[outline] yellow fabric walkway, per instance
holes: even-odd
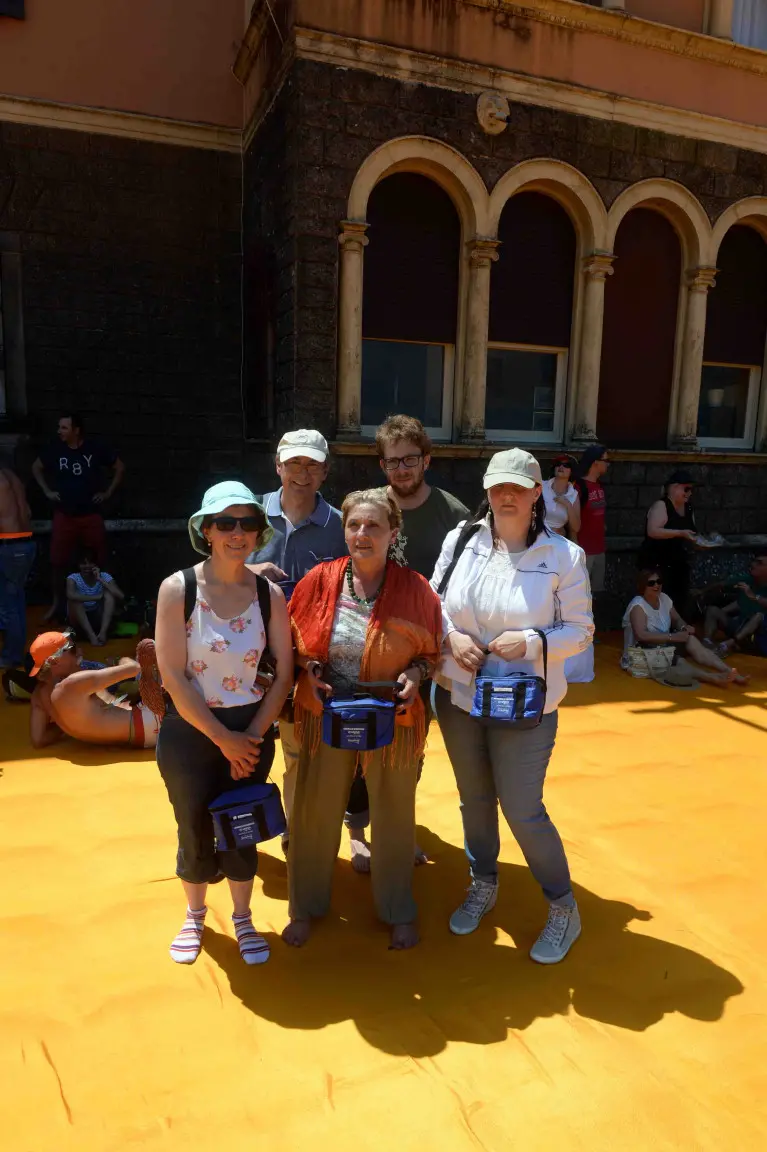
[[[89,1152],[306,1149],[468,1152],[472,1150],[763,1150],[767,1144],[765,1089],[767,920],[764,915],[767,662],[741,661],[755,675],[750,690],[681,692],[630,679],[617,670],[617,649],[599,645],[597,683],[570,689],[546,796],[568,850],[585,931],[564,965],[546,970],[528,961],[527,950],[544,920],[545,908],[508,831],[503,840],[500,901],[475,936],[458,940],[448,933],[447,917],[463,894],[466,872],[454,780],[437,731],[433,733],[419,797],[420,838],[434,862],[415,873],[424,942],[409,955],[388,952],[386,932],[374,922],[367,879],[351,872],[344,843],[337,870],[333,912],[304,951],[288,950],[277,937],[286,920],[286,871],[277,843],[264,854],[253,907],[255,923],[272,935],[272,959],[263,969],[247,970],[234,943],[225,888],[212,889],[204,952],[194,967],[175,966],[166,951],[184,912],[180,887],[173,876],[175,826],[152,756],[67,745],[31,756],[26,743],[27,707],[0,705],[4,767],[0,785],[0,872],[3,876],[0,963],[0,1110],[3,1148],[11,1152]]]

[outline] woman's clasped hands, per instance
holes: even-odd
[[[241,732],[225,730],[217,743],[223,755],[229,760],[231,776],[235,780],[243,779],[253,774],[260,755],[260,747],[263,742],[263,737],[247,731]]]

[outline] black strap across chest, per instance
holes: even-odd
[[[182,570],[185,590],[184,611],[184,619],[188,622],[191,618],[196,603],[198,582],[195,568],[193,567]],[[268,629],[271,611],[271,598],[269,582],[262,575],[256,574],[258,600],[265,631],[268,635]]]

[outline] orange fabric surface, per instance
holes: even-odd
[[[570,857],[585,933],[562,966],[534,966],[526,954],[545,917],[545,904],[504,828],[499,903],[472,937],[451,937],[446,920],[464,893],[466,869],[454,781],[437,731],[432,733],[418,799],[419,839],[434,861],[414,873],[424,941],[411,954],[388,951],[386,931],[374,919],[368,879],[351,871],[345,840],[337,869],[332,913],[303,950],[288,949],[277,937],[287,918],[286,873],[278,842],[267,846],[254,896],[254,921],[272,939],[272,959],[263,968],[247,969],[235,945],[226,886],[211,888],[204,951],[194,967],[175,966],[166,954],[185,907],[174,868],[174,824],[151,753],[64,744],[35,754],[26,746],[27,707],[0,704],[3,757],[0,797],[1,938],[0,959],[0,1108],[3,1148],[11,1152],[89,1152],[305,1149],[467,1152],[529,1150],[764,1149],[767,1131],[764,1085],[767,923],[763,911],[767,661],[741,661],[755,676],[750,690],[675,691],[630,678],[617,669],[617,648],[598,645],[596,684],[572,687],[564,707],[546,798]]]

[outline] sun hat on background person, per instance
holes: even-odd
[[[263,507],[251,490],[239,481],[229,480],[218,483],[205,491],[200,509],[189,518],[188,525],[189,537],[194,550],[207,557],[211,552],[210,545],[203,534],[203,526],[205,519],[222,513],[231,505],[252,505],[256,510],[255,515],[261,522],[255,530],[260,533],[260,539],[266,542],[272,537],[273,531],[267,522]]]
[[[32,643],[29,650],[34,663],[29,675],[35,677],[42,671],[46,663],[62,653],[69,645],[73,644],[73,637],[71,633],[50,631],[39,635]]]

